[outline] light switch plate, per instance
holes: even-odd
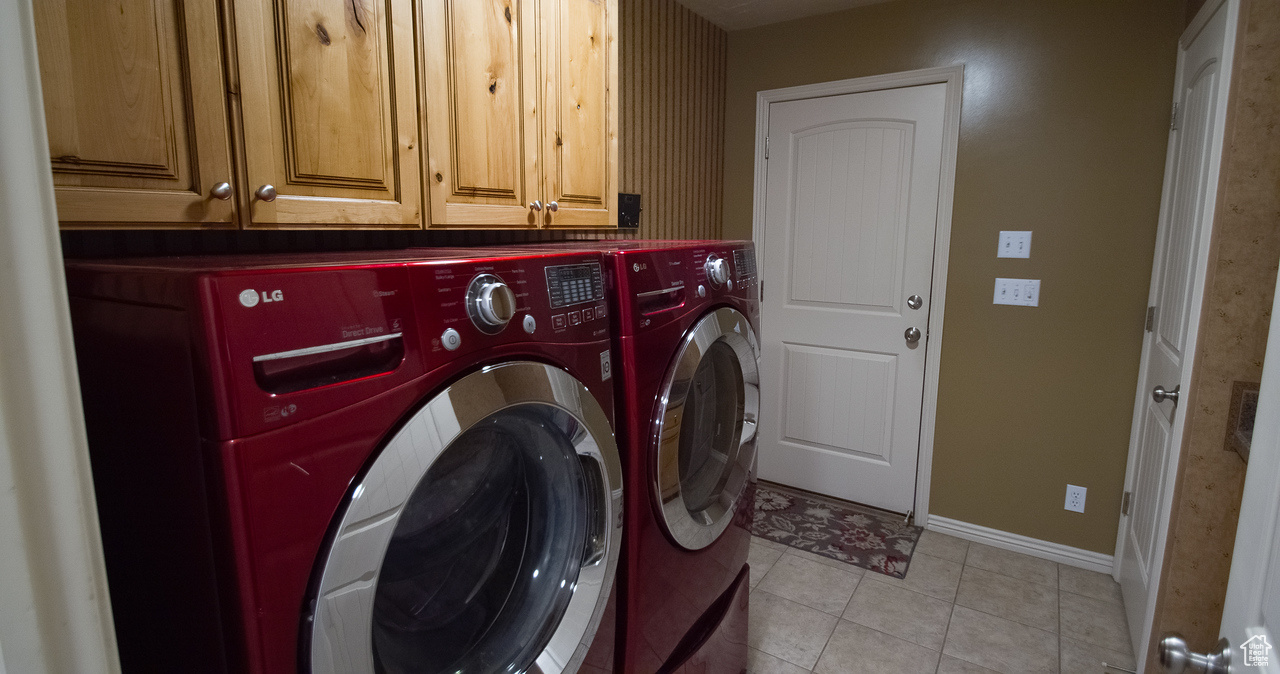
[[[1029,258],[1032,233],[1031,231],[1000,231],[997,258]]]
[[[1040,290],[1040,279],[1018,279],[996,278],[993,303],[1018,306],[1038,306],[1038,302]]]

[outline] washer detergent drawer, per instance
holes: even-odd
[[[415,331],[407,269],[399,266],[370,267],[361,269],[254,272],[224,272],[201,277],[200,291],[210,297],[205,306],[216,308],[205,319],[211,367],[225,373],[212,379],[228,382],[226,408],[235,412],[222,422],[222,438],[254,434],[336,410],[406,382],[424,372]]]

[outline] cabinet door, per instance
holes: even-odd
[[[236,52],[250,225],[259,227],[339,224],[418,228],[421,222],[413,0],[235,0]],[[277,196],[271,199],[264,186],[272,186]]]
[[[34,3],[43,94],[59,216],[65,227],[218,225],[235,223],[234,200],[223,190],[224,200],[209,195],[215,184],[232,181],[217,5],[216,0],[41,0]]]
[[[500,226],[537,227],[539,213],[530,207],[531,201],[544,200],[539,183],[539,117],[537,95],[535,8],[538,0],[423,0],[424,84],[428,146],[425,176],[429,192],[432,226]]]
[[[616,0],[543,0],[541,12],[544,80],[544,151],[545,155],[544,202],[555,202],[557,209],[549,214],[549,225],[555,227],[616,227],[618,168],[617,34],[618,13]]]

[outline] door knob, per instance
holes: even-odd
[[[542,202],[540,200],[536,200],[530,203],[530,208],[535,211],[541,211],[543,206]]]
[[[559,206],[557,201],[552,200],[547,205],[547,209],[552,212],[558,211]]]
[[[232,187],[229,182],[225,182],[216,183],[210,190],[210,196],[217,199],[225,201],[231,199],[233,192]]]
[[[1160,403],[1170,399],[1176,406],[1179,398],[1180,383],[1171,390],[1167,390],[1158,385],[1152,390],[1152,398],[1156,403]]]
[[[1181,674],[1185,672],[1208,674],[1229,674],[1231,654],[1229,641],[1225,638],[1221,639],[1217,646],[1220,652],[1208,654],[1190,652],[1183,638],[1175,634],[1169,634],[1162,639],[1158,648],[1160,663],[1168,674]]]
[[[923,299],[918,295],[913,295],[908,298],[907,303],[909,307],[914,310],[920,309],[923,303]]]
[[[278,195],[276,188],[272,185],[266,184],[258,188],[255,192],[255,197],[260,200],[266,202],[271,202],[275,201]]]
[[[921,333],[919,329],[915,327],[910,327],[904,331],[904,337],[907,343],[912,344],[917,343],[921,337]]]

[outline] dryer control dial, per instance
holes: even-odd
[[[502,279],[492,274],[480,274],[471,281],[467,294],[467,311],[474,325],[484,333],[495,334],[501,331],[516,313],[516,299],[514,294]]]
[[[705,269],[708,279],[714,287],[720,287],[726,283],[729,279],[730,273],[728,262],[724,259],[715,254],[708,255],[705,265]]]

